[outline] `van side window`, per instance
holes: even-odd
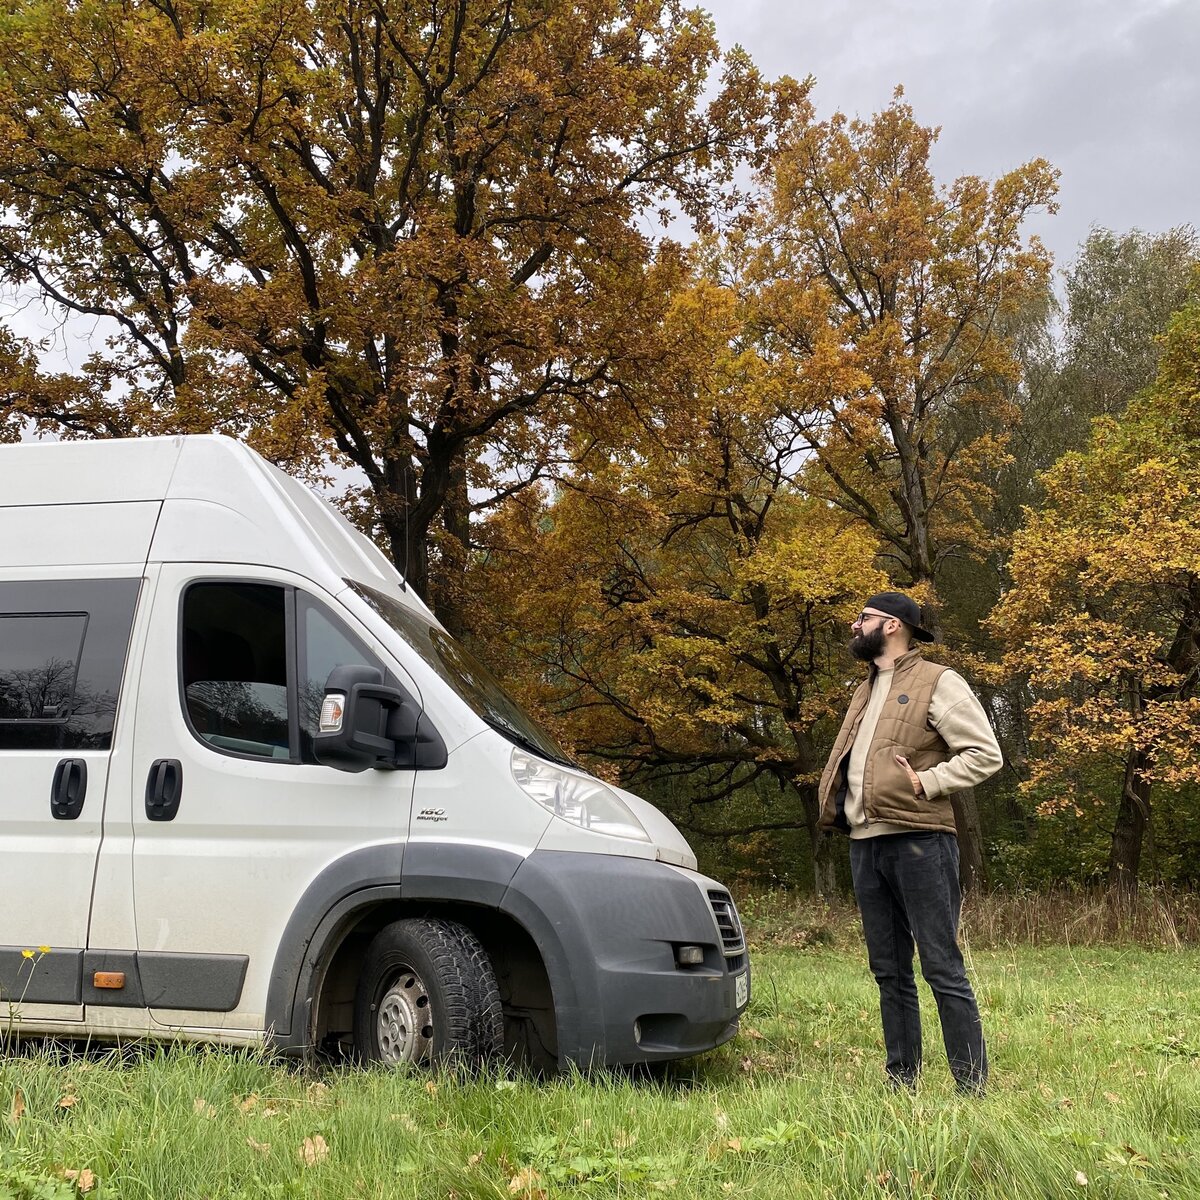
[[[0,750],[110,750],[121,681],[140,581],[136,579],[27,581],[0,583]]]
[[[316,733],[326,682],[331,671],[339,665],[365,665],[380,668],[387,678],[387,670],[358,638],[327,612],[304,596],[298,596],[301,656],[300,677],[300,724],[302,759],[306,762],[316,762],[312,749],[312,739]]]
[[[187,715],[195,734],[215,748],[235,754],[294,761],[290,744],[288,669],[287,601],[286,588],[267,584],[229,581],[191,584],[184,596],[181,633],[183,694]]]

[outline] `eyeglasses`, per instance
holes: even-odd
[[[877,618],[885,621],[891,619],[889,615],[864,610],[859,615],[851,624],[851,628],[864,626],[865,622],[872,618]]]

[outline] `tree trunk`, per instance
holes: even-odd
[[[1137,891],[1143,844],[1150,827],[1150,783],[1141,775],[1147,764],[1145,752],[1131,750],[1127,756],[1121,797],[1111,843],[1108,877],[1108,887],[1111,897],[1132,901]]]
[[[958,837],[960,858],[960,885],[964,894],[986,885],[985,867],[982,852],[982,835],[979,811],[975,790],[972,786],[951,795],[951,799]]]
[[[820,810],[815,787],[810,785],[796,787],[801,797],[806,826],[810,840],[814,892],[819,898],[833,897],[836,891],[836,846],[841,839],[822,830],[819,825]]]
[[[836,880],[836,843],[833,836],[825,833],[819,835],[819,839],[814,845],[813,853],[814,883],[815,894],[821,898],[832,898],[837,891]]]
[[[444,534],[440,546],[438,578],[434,582],[435,612],[453,637],[462,638],[466,629],[465,575],[470,548],[470,501],[465,457],[460,452],[450,461],[449,482],[443,509]]]

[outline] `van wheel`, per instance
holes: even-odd
[[[356,991],[354,1029],[355,1047],[362,1058],[371,1062],[427,1064],[452,1060],[477,1064],[497,1054],[503,1045],[503,1023],[500,997],[494,969],[481,944],[465,926],[453,921],[424,918],[399,920],[381,930],[368,946]]]

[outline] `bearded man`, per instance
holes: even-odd
[[[854,694],[819,785],[822,827],[849,833],[853,884],[861,915],[870,968],[879,986],[887,1074],[894,1086],[914,1087],[922,1062],[921,1024],[913,966],[914,946],[919,953],[922,973],[936,1000],[950,1069],[960,1090],[982,1095],[988,1075],[988,1060],[978,1008],[957,940],[961,904],[958,845],[950,793],[982,782],[1002,767],[1000,749],[982,706],[965,681],[953,670],[924,660],[914,643],[932,641],[914,600],[896,591],[871,596],[852,625],[851,654],[868,664],[868,677]]]

